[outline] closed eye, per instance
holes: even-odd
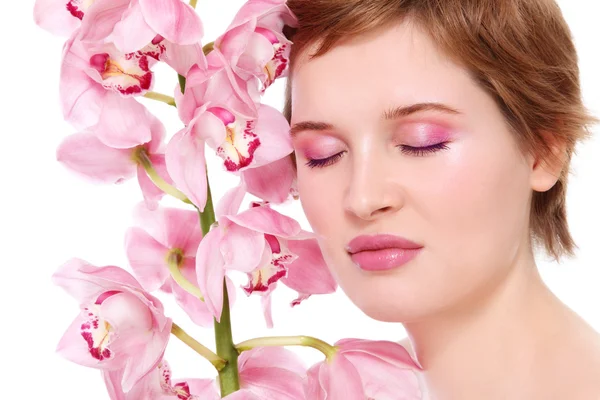
[[[405,145],[400,145],[398,146],[403,154],[407,154],[416,156],[420,157],[443,150],[450,149],[447,145],[448,142],[444,142],[424,147],[413,147]],[[334,164],[337,160],[341,158],[345,152],[344,151],[331,156],[326,158],[320,159],[310,159],[305,165],[311,168],[323,168],[330,165]]]

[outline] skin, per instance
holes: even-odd
[[[598,333],[553,295],[540,278],[528,236],[529,208],[533,191],[547,191],[555,184],[563,165],[548,165],[533,155],[522,155],[495,102],[470,76],[465,69],[449,60],[417,26],[407,21],[338,44],[328,54],[308,61],[306,55],[316,44],[293,60],[291,125],[297,161],[297,176],[300,201],[330,269],[343,291],[365,314],[377,320],[403,323],[410,337],[403,342],[424,368],[424,378],[433,399],[594,399],[600,397],[600,341]],[[381,272],[367,272],[357,268],[344,248],[357,235],[379,233],[397,234],[424,246],[416,258],[399,268]],[[430,102],[443,104],[459,113],[427,110],[392,119],[382,119],[382,113],[390,108]],[[444,143],[448,148],[422,156],[404,153],[398,145],[419,147]],[[342,156],[322,168],[306,166],[311,159],[323,159],[342,152]],[[327,129],[297,129],[297,124],[306,121],[324,122],[333,125]],[[555,142],[556,153],[561,155],[565,148]]]

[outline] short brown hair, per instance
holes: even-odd
[[[284,116],[291,122],[291,84],[295,58],[310,45],[320,43],[309,59],[323,55],[339,42],[401,21],[408,17],[426,31],[444,53],[468,70],[479,85],[494,98],[512,131],[523,154],[535,154],[549,162],[561,162],[554,153],[550,139],[566,144],[567,153],[564,166],[556,184],[547,192],[533,192],[530,216],[530,238],[534,247],[543,246],[548,254],[558,262],[562,256],[574,257],[577,246],[569,231],[566,212],[566,192],[571,159],[577,143],[591,137],[591,125],[599,121],[590,114],[583,104],[580,85],[578,59],[570,30],[555,0],[288,0],[287,5],[299,20],[298,28],[286,29],[286,34],[293,43],[290,58],[290,71],[285,94]]]

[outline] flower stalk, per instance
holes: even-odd
[[[134,159],[142,165],[147,174],[155,185],[159,188],[164,192],[188,204],[193,204],[187,197],[185,194],[165,181],[158,173],[154,168],[151,161],[148,156],[144,148],[140,147],[134,154]]]
[[[206,347],[193,338],[189,335],[180,327],[176,323],[172,323],[171,333],[189,347],[195,351],[200,355],[206,359],[219,371],[223,369],[227,363],[227,361],[223,359]]]
[[[229,303],[228,292],[225,279],[223,282],[223,308],[220,321],[214,320],[214,325],[215,339],[217,350],[217,355],[227,361],[227,365],[223,369],[219,370],[219,380],[222,398],[240,389],[237,359],[239,354],[233,342]],[[215,222],[216,219],[213,206],[210,185],[207,185],[207,202],[203,212],[198,211],[203,234],[204,237],[210,230],[211,225]]]
[[[264,337],[252,339],[240,343],[235,346],[239,354],[244,351],[252,349],[256,347],[281,346],[303,346],[315,348],[320,351],[329,359],[337,353],[337,348],[317,338],[306,336],[281,336],[277,337]]]
[[[180,266],[183,261],[183,257],[179,252],[175,251],[171,251],[167,257],[167,262],[170,274],[177,284],[183,289],[195,297],[204,302],[204,298],[199,288],[192,283],[181,273]]]
[[[169,105],[176,107],[175,99],[173,97],[160,93],[152,91],[148,91],[143,97],[158,101],[163,102]]]
[[[240,389],[238,366],[238,352],[233,342],[228,294],[225,279],[223,282],[223,310],[219,323],[215,319],[214,324],[217,353],[219,356],[227,361],[227,365],[223,369],[219,371],[219,380],[222,398]]]
[[[223,307],[220,322],[214,319],[214,329],[217,355],[226,362],[223,368],[218,369],[221,397],[224,397],[240,389],[238,366],[238,351],[233,342],[229,301],[226,281],[224,278],[223,283]],[[211,227],[216,220],[210,187],[210,184],[207,184],[207,202],[202,212],[196,207],[198,211],[203,237],[209,232]],[[181,93],[185,93],[186,78],[180,74],[178,74]],[[202,48],[205,55],[212,51],[214,42],[210,42]],[[190,5],[195,6],[196,0],[191,0]],[[207,181],[208,183],[208,167],[207,169]]]

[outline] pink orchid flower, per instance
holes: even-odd
[[[286,4],[285,0],[248,0],[240,9],[225,33],[215,40],[215,49],[223,54],[225,58],[231,65],[234,71],[245,80],[249,80],[252,76],[256,76],[262,83],[261,94],[278,78],[287,76],[291,43],[283,34],[284,24],[293,27],[297,27],[297,19]]]
[[[186,2],[179,0],[95,0],[92,6],[87,9],[81,23],[82,40],[96,42],[105,41],[114,43],[119,50],[125,53],[130,53],[142,49],[158,35],[173,43],[180,45],[191,45],[199,43],[203,35],[203,28],[200,18],[193,8]]]
[[[338,352],[328,360],[315,364],[308,370],[305,385],[306,398],[315,400],[334,399],[357,400],[373,399],[382,400],[417,400],[422,398],[417,374],[421,369],[402,345],[389,341],[374,341],[359,339],[344,339],[335,343]]]
[[[80,305],[82,311],[74,320],[61,339],[56,350],[69,360],[82,365],[108,371],[123,369],[121,384],[126,393],[149,372],[155,368],[161,360],[170,336],[172,320],[164,315],[163,305],[158,299],[146,292],[131,274],[120,268],[112,266],[96,267],[80,259],[72,259],[61,266],[53,276],[54,283],[60,286],[76,299]]]
[[[121,36],[117,43],[122,47],[116,47],[119,51],[112,52],[124,54],[127,59],[123,64],[131,64],[135,61],[142,65],[146,60],[144,56],[165,62],[180,74],[185,76],[191,66],[197,63],[203,65],[207,64],[199,41],[186,44],[180,44],[169,41],[159,34],[152,34],[146,42],[140,43],[136,41],[147,38],[132,35],[134,26],[139,23],[129,10],[127,19],[119,25],[119,29],[129,29],[128,33]],[[83,21],[85,26],[89,28],[88,19],[94,18],[106,23],[99,14],[109,3],[91,0],[36,0],[34,7],[34,21],[42,28],[53,34],[63,36],[69,36],[81,27]],[[107,42],[107,39],[97,40],[97,44]],[[91,8],[91,17],[86,17],[87,11]],[[122,6],[117,5],[119,10],[122,10]],[[127,47],[131,51],[123,51]],[[137,15],[138,20],[142,15]],[[137,11],[141,13],[139,6]],[[135,43],[129,43],[132,39]],[[135,66],[130,69],[136,70]]]
[[[132,97],[144,93],[151,88],[152,74],[149,69],[156,60],[146,55],[117,53],[112,45],[87,45],[79,40],[79,31],[75,31],[64,47],[59,91],[64,118],[79,130],[93,128],[98,138],[106,145],[117,148],[128,148],[150,140],[149,120],[145,116],[145,108]]]
[[[143,118],[143,126],[147,126],[150,137],[149,141],[140,143],[130,148],[114,148],[106,145],[90,130],[74,134],[67,137],[62,141],[57,150],[57,160],[62,163],[68,168],[94,182],[103,183],[120,183],[136,175],[148,209],[155,209],[164,192],[155,185],[148,176],[140,161],[140,157],[147,157],[159,175],[168,183],[172,182],[167,172],[164,154],[164,143],[165,129],[162,123],[144,108],[142,108]],[[112,121],[105,121],[108,125]]]
[[[223,160],[225,170],[239,174],[247,169],[265,166],[290,154],[293,150],[289,133],[289,125],[281,113],[269,106],[260,104],[257,110],[256,104],[248,94],[247,82],[241,81],[224,63],[217,67],[211,64],[207,68],[197,65],[193,66],[188,73],[185,92],[182,96],[178,88],[175,96],[180,116],[186,127],[174,135],[167,148],[166,155],[167,167],[171,176],[179,189],[202,211],[206,203],[207,188],[205,162],[205,144],[212,148]],[[288,170],[285,176],[288,179],[293,171]],[[280,177],[273,173],[272,177]]]
[[[103,377],[111,400],[216,400],[220,398],[216,394],[216,387],[214,379],[197,379],[171,380],[171,369],[167,361],[163,359],[158,365],[143,378],[128,392],[124,392],[121,385],[123,370],[107,371],[103,371]]]
[[[237,213],[245,193],[244,183],[231,189],[223,196],[217,205],[215,212],[218,224],[213,227],[200,244],[196,258],[196,272],[199,286],[205,297],[206,304],[216,319],[220,320],[223,298],[222,283],[227,271],[237,271],[246,273],[248,277],[248,284],[242,288],[248,295],[255,293],[262,295],[263,312],[268,326],[273,327],[271,312],[271,293],[280,279],[287,277],[285,284],[292,288],[300,288],[307,298],[309,294],[334,292],[337,286],[329,273],[315,240],[310,232],[303,231],[297,221],[271,209],[268,203],[253,202],[249,209],[241,213]],[[309,276],[305,273],[287,274],[292,264],[295,269],[307,268],[315,273],[323,281],[317,281],[314,276]],[[291,245],[297,253],[289,251]],[[298,253],[303,255],[303,259],[299,259]]]
[[[128,259],[134,273],[144,288],[150,292],[160,289],[165,292],[173,294],[176,301],[194,322],[200,326],[209,327],[213,325],[213,317],[203,301],[186,291],[171,277],[168,265],[169,259],[173,259],[178,263],[180,272],[190,282],[196,283],[195,259],[197,250],[202,238],[198,214],[194,211],[172,208],[160,208],[150,211],[144,203],[140,203],[134,210],[134,221],[137,226],[129,229],[126,234],[125,245]],[[228,286],[230,290],[230,307],[235,303],[235,290],[233,282],[228,279]]]

